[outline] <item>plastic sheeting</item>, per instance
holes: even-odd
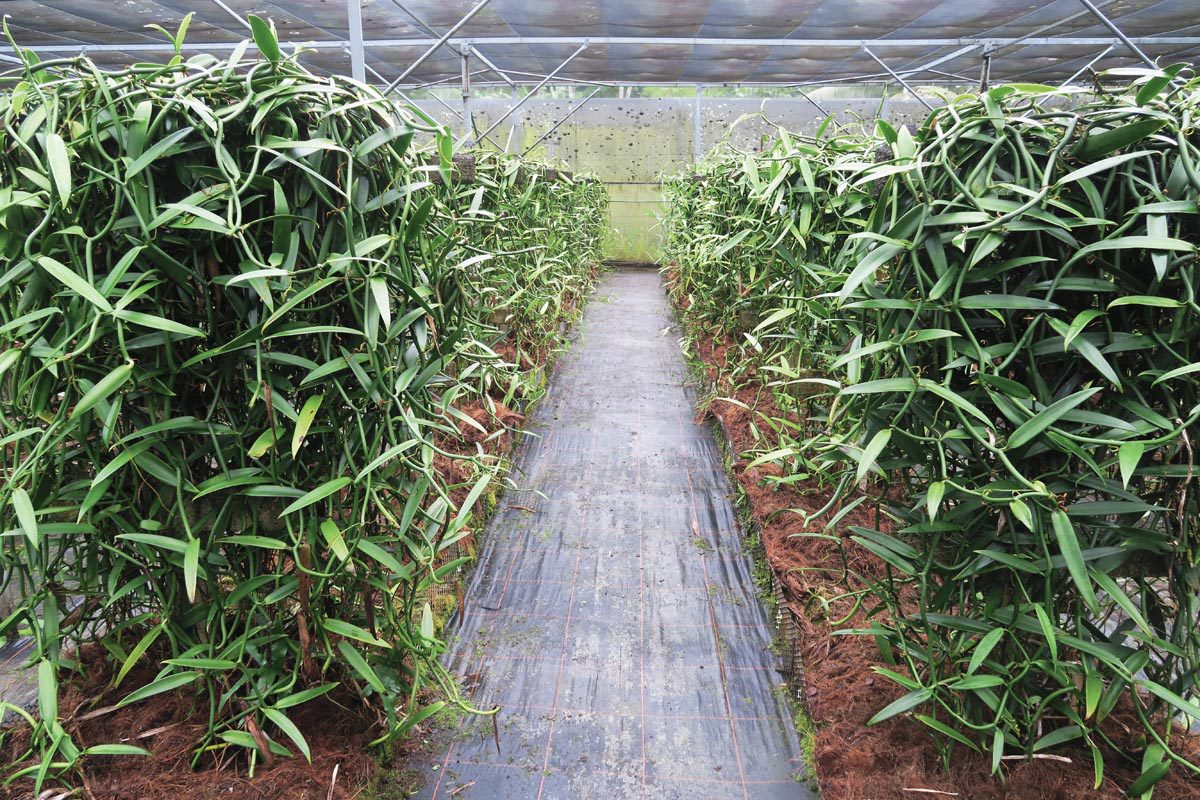
[[[759,0],[751,4],[742,0],[492,0],[455,38],[572,36],[670,38],[691,37],[752,40],[747,44],[698,45],[643,42],[632,44],[593,44],[560,75],[567,78],[621,82],[733,83],[738,82],[788,82],[843,79],[881,73],[879,67],[858,47],[832,48],[753,46],[753,39],[784,38],[806,40],[941,39],[944,47],[920,43],[879,52],[894,70],[918,66],[958,49],[944,40],[1010,39],[1022,36],[1111,38],[1111,33],[1076,0]],[[143,26],[154,23],[173,30],[188,11],[196,12],[188,40],[197,47],[231,44],[247,36],[243,25],[213,0],[8,0],[2,4],[14,34],[23,45],[52,45],[76,52],[81,46],[160,45],[162,55],[170,53],[161,35]],[[361,0],[368,64],[391,81],[426,49],[425,45],[403,45],[403,39],[427,40],[448,30],[478,2],[472,0]],[[274,20],[283,40],[320,43],[324,46],[306,57],[317,70],[349,73],[347,0],[222,0],[237,14],[255,13]],[[1069,77],[1105,48],[1099,45],[1065,45],[1009,46],[996,53],[992,77],[1050,81]],[[1200,36],[1196,0],[1111,0],[1097,3],[1130,36]],[[512,42],[479,47],[502,70],[547,74],[577,48],[575,44],[531,44]],[[414,82],[452,78],[461,72],[457,48],[447,46],[412,75]],[[1171,61],[1196,59],[1200,44],[1184,45],[1143,45],[1149,55]],[[120,63],[147,58],[145,52],[92,52],[98,61]],[[980,49],[941,66],[946,71],[979,69]],[[1131,63],[1130,52],[1118,46],[1099,66]],[[476,81],[497,81],[496,75],[481,74]],[[945,77],[921,74],[912,80]]]
[[[760,603],[711,430],[697,423],[671,313],[656,271],[618,270],[603,279],[532,423],[536,435],[519,454],[518,491],[509,491],[488,528],[448,661],[480,708],[500,707],[495,731],[490,717],[467,717],[443,749],[414,767],[426,778],[423,798],[765,798],[809,799],[801,751],[772,643],[775,628]]]

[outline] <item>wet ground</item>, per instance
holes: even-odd
[[[533,436],[518,456],[517,491],[508,491],[488,530],[448,661],[480,708],[500,707],[495,740],[491,718],[467,717],[442,749],[416,768],[425,776],[424,798],[713,798],[807,799],[811,793],[772,643],[773,625],[760,603],[715,441],[709,429],[695,422],[695,396],[689,387],[676,326],[657,271],[621,268],[603,277],[531,423]]]

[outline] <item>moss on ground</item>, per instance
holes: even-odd
[[[753,517],[750,500],[735,473],[736,454],[720,425],[710,421],[725,472],[734,491],[733,501],[746,546],[751,554],[753,575],[760,600],[774,620],[779,618],[778,600],[774,588],[774,574],[765,552],[758,524]],[[775,689],[786,702],[799,737],[806,770],[796,778],[817,792],[818,787],[815,752],[816,748],[816,726],[802,700],[802,679],[798,675],[793,682],[780,683]],[[696,331],[689,326],[686,315],[675,309],[676,318],[683,322],[683,350],[690,378],[701,394],[697,404],[700,411],[705,413],[717,395],[716,389],[710,381],[703,361],[695,351]],[[777,622],[772,648],[777,654],[791,656],[783,652],[788,645]]]

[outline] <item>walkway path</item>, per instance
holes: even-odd
[[[490,719],[468,718],[445,750],[425,765],[425,798],[602,799],[798,799],[811,797],[796,736],[771,650],[772,626],[759,601],[715,443],[707,428],[696,425],[675,323],[656,271],[621,269],[604,277],[585,313],[572,350],[559,360],[548,395],[535,413],[533,438],[518,458],[520,491],[509,491],[487,534],[449,661],[481,708],[500,705],[498,753]]]

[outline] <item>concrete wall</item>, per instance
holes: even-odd
[[[538,145],[533,154],[566,163],[572,171],[593,173],[608,185],[611,198],[610,213],[612,232],[607,249],[608,258],[637,261],[657,261],[661,245],[662,179],[683,171],[689,164],[726,138],[743,150],[761,150],[780,125],[791,131],[814,133],[826,117],[804,98],[768,99],[701,98],[700,106],[700,141],[697,149],[695,117],[697,104],[693,98],[640,98],[632,99],[594,99],[580,109]],[[498,127],[488,138],[510,152],[523,152],[575,106],[579,101],[532,99]],[[917,102],[858,100],[819,102],[842,123],[873,122],[878,112],[894,124],[919,124],[928,111]],[[512,107],[513,100],[471,100],[470,107],[476,129],[482,132]],[[463,121],[436,102],[421,103],[427,112],[459,133],[464,132]]]

